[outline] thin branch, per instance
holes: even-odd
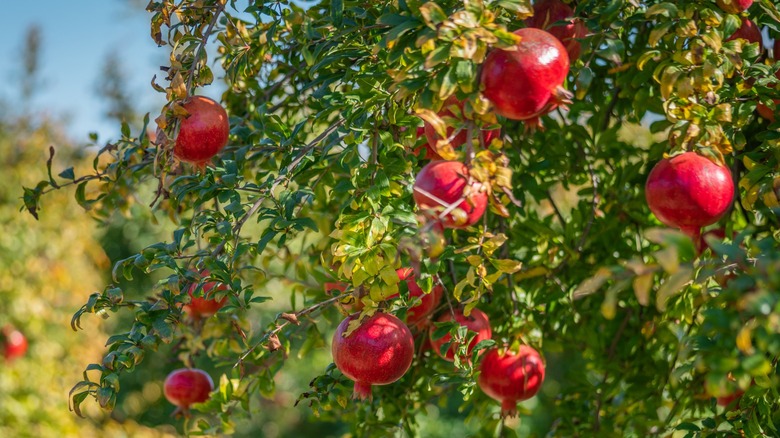
[[[186,87],[187,93],[189,94],[192,87],[192,82],[199,63],[199,59],[204,50],[212,31],[215,26],[220,14],[224,11],[228,0],[221,0],[218,5],[210,22],[207,28],[201,37],[198,49],[194,56],[193,63],[189,71]]]
[[[262,204],[268,197],[272,195],[278,185],[287,178],[303,159],[313,148],[345,122],[345,119],[340,119],[321,133],[313,140],[301,150],[294,160],[280,173],[266,192],[266,194],[258,197],[250,208],[235,224],[232,231],[237,240],[244,224],[258,211]],[[212,257],[222,253],[226,244],[224,239],[215,249],[212,253]]]
[[[633,312],[633,309],[629,308],[610,345],[608,350],[606,362],[611,362],[614,356],[618,342],[622,335]],[[609,376],[609,369],[607,369],[599,386],[600,391],[599,391],[596,408],[596,413],[594,421],[594,432],[598,432],[600,428],[600,413],[604,398],[604,391],[602,387],[606,384]]]

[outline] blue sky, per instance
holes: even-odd
[[[153,75],[161,76],[159,66],[166,63],[167,47],[158,48],[149,35],[149,15],[142,7],[125,0],[37,0],[33,2],[12,1],[4,2],[0,20],[0,91],[0,100],[6,102],[13,112],[17,107],[20,95],[18,78],[21,68],[20,54],[26,29],[35,22],[42,28],[41,80],[42,84],[33,101],[33,109],[57,116],[67,116],[68,133],[77,144],[87,142],[89,132],[98,132],[102,141],[118,136],[119,126],[103,117],[106,107],[94,89],[108,53],[117,52],[128,82],[126,88],[133,97],[133,104],[140,113],[151,112],[153,120],[164,103],[164,95],[153,91],[149,84]]]

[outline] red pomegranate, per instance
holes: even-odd
[[[736,401],[740,399],[744,395],[744,391],[739,389],[729,395],[716,397],[716,401],[718,405],[723,407],[727,407]]]
[[[437,152],[436,147],[437,143],[441,138],[430,123],[425,122],[424,127],[424,131],[427,141],[427,150],[428,148],[427,158],[438,160],[443,159]],[[463,116],[464,102],[458,100],[455,96],[451,96],[444,102],[441,110],[438,114],[441,118],[448,117],[457,117],[451,110],[452,106],[457,106],[460,110],[460,115]],[[468,134],[467,129],[463,128],[452,139],[449,144],[454,150],[462,146],[467,142]],[[489,145],[494,138],[500,137],[501,129],[496,129],[492,130],[486,130],[478,131],[485,145]],[[448,139],[451,138],[455,130],[452,126],[448,126],[446,132]],[[480,143],[475,140],[474,143],[477,147]]]
[[[332,355],[335,364],[344,375],[355,382],[353,398],[362,399],[371,398],[371,385],[384,385],[392,383],[401,378],[410,367],[414,354],[414,343],[411,331],[403,322],[393,315],[382,313],[376,313],[361,323],[361,325],[348,336],[344,336],[350,322],[360,315],[355,313],[343,320],[335,332],[332,343]]]
[[[760,31],[756,25],[750,20],[746,18],[742,17],[742,23],[741,27],[736,30],[733,34],[726,39],[726,41],[731,41],[739,38],[747,40],[747,42],[751,43],[755,43],[762,44],[762,36]]]
[[[456,161],[433,161],[421,169],[416,178],[413,196],[417,206],[421,209],[435,210],[437,217],[446,212],[440,220],[444,228],[465,228],[474,224],[479,220],[487,208],[488,196],[482,189],[482,184],[477,182],[468,183],[470,177],[468,167],[463,163]]]
[[[541,357],[537,351],[528,345],[521,345],[516,353],[510,350],[501,353],[497,348],[490,349],[485,355],[480,366],[481,372],[478,379],[478,384],[485,394],[501,403],[503,417],[516,415],[516,406],[518,402],[529,399],[537,394],[544,380],[545,374],[545,366]]]
[[[577,39],[585,37],[587,29],[585,25],[582,21],[572,19],[574,12],[571,7],[559,0],[541,0],[534,3],[533,7],[534,11],[534,15],[526,20],[525,24],[529,27],[545,30],[557,38],[564,46],[571,61],[575,60],[580,57],[581,49],[581,44]]]
[[[201,166],[210,160],[227,144],[229,132],[229,123],[226,111],[219,103],[207,97],[201,96],[192,96],[182,105],[189,115],[181,120],[179,133],[175,143],[174,154],[178,159]]]
[[[191,298],[190,303],[184,306],[183,310],[194,319],[199,319],[211,317],[215,314],[224,306],[227,301],[227,297],[218,300],[211,298],[216,291],[224,290],[228,289],[226,285],[213,281],[209,281],[202,285],[202,289],[203,297],[197,297],[193,295],[197,289],[198,283],[191,284],[187,292]],[[202,270],[200,273],[201,278],[209,277],[209,270]]]
[[[4,358],[8,361],[14,360],[24,356],[28,348],[28,342],[25,336],[18,330],[9,325],[3,328],[0,338],[0,349]]]
[[[176,412],[182,412],[187,415],[192,404],[204,402],[209,398],[209,394],[214,388],[214,384],[211,378],[205,371],[198,369],[181,368],[173,371],[166,377],[164,384],[164,395],[169,402],[177,406]]]
[[[538,118],[554,109],[571,96],[562,86],[569,72],[570,60],[565,48],[556,37],[545,31],[533,28],[524,28],[513,32],[521,38],[514,51],[494,50],[488,55],[482,67],[481,84],[485,97],[491,101],[497,114],[513,120],[526,120],[532,123],[538,123]]]
[[[436,282],[430,293],[425,293],[418,285],[415,280],[414,269],[406,267],[395,270],[400,280],[406,282],[411,300],[421,296],[419,304],[413,306],[408,309],[406,317],[406,322],[408,326],[414,326],[425,321],[433,312],[443,296],[443,288]],[[397,298],[400,294],[394,294],[387,299]]]
[[[738,14],[748,9],[752,4],[754,0],[716,0],[716,4],[725,12],[732,14]]]
[[[734,186],[731,173],[727,167],[715,163],[705,157],[693,152],[687,152],[660,161],[651,171],[646,184],[646,198],[649,208],[660,221],[668,226],[679,228],[698,242],[700,234],[700,228],[717,222],[730,209],[734,196]]]
[[[492,338],[492,332],[488,318],[486,314],[478,309],[473,309],[468,317],[459,309],[455,311],[455,321],[461,325],[467,327],[469,331],[478,333],[468,345],[467,354],[469,356],[474,348],[480,341]],[[457,347],[454,342],[449,348],[444,356],[441,355],[441,348],[445,343],[450,342],[452,338],[449,333],[442,337],[437,339],[433,339],[433,334],[435,330],[435,326],[431,326],[429,333],[432,348],[439,356],[448,361],[453,361]],[[448,312],[442,315],[438,320],[440,322],[447,322],[453,319],[452,313]],[[461,358],[469,361],[469,357]]]

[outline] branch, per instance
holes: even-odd
[[[232,231],[237,240],[242,228],[249,218],[255,214],[269,195],[272,195],[277,186],[285,179],[314,147],[344,123],[345,119],[340,119],[326,129],[307,145],[303,149],[289,165],[279,174],[265,194],[258,197],[248,211],[234,224]],[[226,244],[226,240],[222,240],[212,253],[212,258],[222,252]]]
[[[186,88],[188,96],[192,87],[192,82],[199,63],[199,59],[204,50],[213,29],[220,15],[225,9],[227,1],[225,0],[218,0],[218,5],[210,22],[207,28],[201,37],[198,49],[195,53],[193,63],[189,71]]]

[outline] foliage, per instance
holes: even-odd
[[[67,394],[75,379],[80,379],[84,360],[98,360],[102,355],[102,344],[88,342],[89,337],[63,330],[69,323],[73,307],[80,305],[90,290],[98,289],[105,279],[100,274],[110,267],[108,259],[102,249],[92,220],[76,205],[70,202],[67,193],[53,193],[47,197],[46,209],[37,223],[31,215],[20,215],[18,208],[22,185],[30,185],[46,177],[45,169],[38,164],[49,155],[48,146],[58,144],[58,155],[72,163],[79,171],[86,168],[83,155],[77,153],[64,137],[60,121],[25,117],[0,120],[0,153],[2,157],[3,177],[0,183],[0,219],[3,231],[0,240],[0,327],[11,325],[21,331],[29,341],[29,349],[24,357],[11,361],[0,361],[0,436],[32,437],[37,436],[164,436],[173,432],[172,428],[152,430],[131,419],[121,424],[109,420],[108,416],[93,406],[84,411],[89,421],[81,420],[66,411]],[[105,337],[107,332],[94,321],[85,324],[92,336]],[[152,384],[146,391],[161,398],[160,386]]]
[[[175,355],[186,365],[207,360],[222,370],[219,387],[190,428],[206,433],[230,432],[254,394],[273,398],[275,377],[288,365],[323,347],[341,316],[338,302],[362,301],[365,315],[384,307],[403,316],[408,291],[393,272],[402,265],[417,267],[422,288],[430,291],[436,273],[448,292],[441,312],[459,303],[489,314],[496,343],[527,342],[543,352],[549,373],[538,399],[521,406],[520,431],[566,436],[656,435],[678,430],[695,437],[722,432],[775,435],[780,413],[777,390],[778,327],[777,158],[778,123],[768,123],[754,113],[759,101],[774,110],[778,67],[760,44],[728,39],[741,22],[708,0],[668,2],[582,0],[572,5],[589,30],[579,60],[573,60],[567,87],[575,94],[572,104],[543,118],[546,130],[530,132],[523,123],[497,119],[479,92],[479,67],[488,50],[507,48],[518,42],[512,33],[532,11],[528,1],[322,1],[302,6],[290,1],[151,0],[151,37],[170,51],[170,63],[151,85],[170,100],[155,121],[159,128],[153,141],[123,125],[121,140],[102,147],[91,173],[63,172],[25,190],[25,207],[36,216],[44,191],[74,183],[76,201],[101,221],[139,201],[166,215],[177,228],[167,241],[155,243],[114,264],[114,283],[92,296],[73,318],[75,328],[91,315],[132,314],[133,322],[107,340],[108,353],[71,392],[76,410],[89,395],[110,410],[127,373],[146,366],[145,356],[165,344],[176,344]],[[498,407],[475,387],[476,360],[447,364],[429,352],[420,354],[403,380],[375,390],[372,403],[349,402],[352,383],[330,365],[307,387],[300,381],[301,397],[323,420],[346,419],[360,436],[418,432],[418,415],[431,404],[456,402],[483,434],[502,434],[518,424],[500,420]],[[467,129],[502,127],[501,140],[438,153],[469,162],[475,178],[491,187],[491,209],[478,227],[445,231],[446,246],[436,258],[428,226],[412,203],[412,183],[423,162],[412,151],[419,142],[414,131],[423,118],[443,134],[446,122],[436,112],[452,94],[466,101]],[[714,228],[725,228],[725,241],[710,237],[703,252],[684,234],[660,228],[644,202],[643,187],[648,171],[664,154],[693,149],[731,167],[740,189],[733,211]],[[214,39],[227,88],[221,99],[231,117],[231,142],[210,168],[199,171],[175,160],[172,151],[184,98],[216,79],[206,48]],[[186,319],[181,311],[196,270],[205,268],[224,285],[229,304],[201,327]],[[775,36],[779,15],[774,2],[762,0],[744,14]],[[147,297],[116,286],[120,278],[156,274],[160,279]],[[725,409],[716,405],[715,397],[741,389],[746,395]],[[281,285],[289,302],[280,311],[266,290]],[[326,281],[347,284],[343,294],[333,297],[322,286]],[[400,290],[401,300],[387,300]]]

